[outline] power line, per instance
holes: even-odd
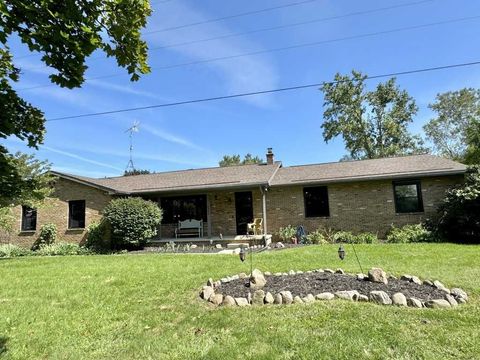
[[[435,1],[438,0],[423,0],[414,2],[391,6],[362,11],[354,12],[346,14],[320,18],[306,21],[264,28],[243,32],[221,35],[214,37],[203,39],[188,41],[181,43],[167,45],[154,47],[149,48],[149,51],[153,51],[189,45],[211,41],[253,34],[267,31],[271,31],[294,27],[311,24],[357,16],[365,15],[380,12],[406,7],[414,6]],[[39,68],[47,68],[46,64],[38,66],[27,69],[27,70],[31,70]],[[102,55],[91,59],[91,61],[94,60],[106,59]]]
[[[320,0],[303,0],[305,1],[296,2],[257,10],[245,12],[207,20],[189,23],[182,25],[174,26],[166,28],[145,32],[142,35],[146,35],[163,32],[181,29],[194,26],[226,20],[234,18],[242,17],[271,11],[305,4],[315,2]]]
[[[331,43],[378,36],[388,34],[436,26],[476,19],[480,18],[480,14],[476,16],[466,17],[455,19],[419,25],[404,27],[388,30],[357,35],[306,43],[282,47],[269,49],[220,57],[175,64],[152,68],[152,70],[165,70],[219,61],[235,59],[248,56],[252,56],[275,52],[291,50],[300,48],[316,46]],[[102,75],[85,79],[85,83],[92,80],[97,80],[117,77],[126,75],[124,73],[120,74],[116,74]],[[57,85],[50,82],[50,84],[39,85],[17,89],[20,91],[24,91],[53,86]]]
[[[280,88],[266,90],[249,92],[213,97],[188,100],[138,107],[135,107],[108,111],[60,117],[49,119],[46,121],[56,121],[105,115],[151,109],[166,107],[170,107],[190,104],[222,100],[243,97],[281,92],[305,89],[307,88],[320,87],[326,84],[334,84],[343,82],[345,81],[324,81],[316,83],[306,84]],[[443,70],[471,66],[480,65],[480,61],[476,61],[474,62],[470,62],[418,69],[375,75],[366,77],[365,80],[370,80],[388,77],[394,77],[420,73],[426,72]]]

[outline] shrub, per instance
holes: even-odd
[[[61,256],[70,255],[83,255],[91,253],[85,248],[73,243],[51,243],[53,244],[48,244],[40,246],[39,249],[34,252],[35,255],[48,256],[54,256],[63,255]]]
[[[102,252],[111,249],[110,232],[108,225],[106,221],[103,221],[99,223],[92,223],[88,226],[87,231],[87,238],[85,243],[85,247],[89,249],[93,250],[97,252]]]
[[[34,250],[39,248],[42,246],[52,244],[56,242],[57,238],[57,226],[52,223],[48,223],[41,226],[39,236],[33,247]]]
[[[323,233],[322,229],[318,229],[314,231],[309,233],[306,237],[306,243],[311,244],[326,244],[327,242],[323,234]]]
[[[354,236],[354,239],[355,243],[360,244],[371,244],[378,243],[378,238],[376,234],[368,232],[363,232],[365,233],[361,233]]]
[[[406,225],[400,228],[392,227],[387,236],[386,241],[389,243],[401,243],[424,242],[429,242],[434,240],[434,238],[431,231],[427,230],[422,224],[416,224],[414,225]]]
[[[346,231],[337,231],[333,236],[334,242],[337,243],[353,243],[354,241],[355,236],[352,232]]]
[[[476,243],[480,243],[480,165],[470,167],[465,177],[465,183],[448,191],[443,202],[439,208],[439,219],[435,227],[436,232],[442,237],[454,242]]]
[[[107,220],[111,230],[111,241],[114,248],[134,247],[143,246],[149,238],[155,236],[157,232],[157,228],[161,221],[162,217],[162,212],[156,203],[137,197],[114,199],[104,208],[104,218]]]
[[[0,247],[0,258],[8,258],[31,255],[30,254],[31,252],[27,249],[22,248],[18,246],[11,244],[1,244]]]
[[[291,241],[291,239],[295,237],[296,233],[296,228],[291,225],[287,225],[286,227],[280,227],[280,228],[277,233],[278,236],[284,241]]]

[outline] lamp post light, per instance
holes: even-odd
[[[241,247],[239,255],[241,261],[244,262],[246,257],[246,253],[243,247]]]
[[[341,245],[338,250],[338,255],[341,260],[344,260],[346,252],[345,251],[345,250],[342,245]]]

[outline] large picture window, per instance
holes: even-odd
[[[326,186],[319,186],[317,187],[307,187],[303,189],[304,196],[305,212],[305,217],[327,217],[330,215],[329,211],[328,190]]]
[[[36,229],[37,217],[37,210],[29,207],[27,206],[22,206],[22,215],[21,230],[24,231],[35,231]]]
[[[400,182],[394,182],[393,185],[394,189],[395,207],[397,213],[408,213],[423,212],[423,205],[421,189],[420,181],[402,181]]]
[[[74,200],[69,202],[69,213],[68,228],[70,229],[85,228],[85,209],[86,207],[85,200]]]
[[[192,196],[187,196],[169,197],[161,198],[161,203],[160,205],[163,211],[162,223],[167,224],[172,224],[184,220],[191,219],[207,221],[207,202],[206,195],[194,195]]]

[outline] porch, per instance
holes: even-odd
[[[224,248],[235,248],[245,246],[262,245],[266,246],[270,244],[272,240],[272,234],[268,234],[264,235],[237,235],[217,237],[191,237],[173,238],[175,237],[152,239],[147,244],[151,246],[157,246],[173,242],[177,244],[191,244],[211,246],[215,246],[219,243]]]

